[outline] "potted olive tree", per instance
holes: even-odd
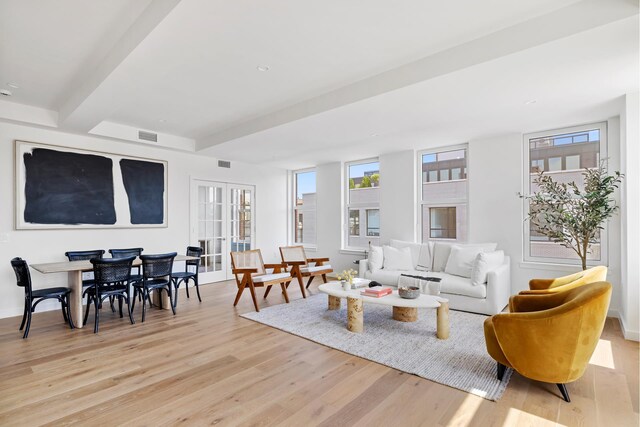
[[[561,183],[554,181],[552,177],[540,172],[533,182],[538,185],[538,191],[528,196],[520,194],[520,198],[528,199],[530,208],[528,218],[535,229],[553,241],[573,250],[581,260],[583,270],[587,269],[587,256],[591,251],[591,245],[598,242],[599,233],[603,228],[605,221],[616,213],[618,208],[613,197],[614,192],[621,182],[624,176],[618,171],[609,176],[603,162],[598,168],[585,169],[583,173],[585,187],[581,190],[575,182]]]

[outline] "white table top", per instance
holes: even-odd
[[[397,290],[393,290],[392,294],[381,297],[372,297],[361,295],[361,291],[367,288],[361,288],[344,291],[340,282],[333,281],[319,286],[319,291],[335,297],[344,298],[350,297],[355,298],[360,298],[364,302],[390,306],[414,308],[439,308],[441,302],[449,302],[444,298],[430,295],[422,294],[416,299],[406,299],[399,296]]]

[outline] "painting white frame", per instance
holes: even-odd
[[[15,186],[14,209],[15,215],[14,224],[15,230],[54,229],[103,229],[126,228],[168,228],[168,162],[164,160],[138,157],[120,154],[81,149],[70,147],[33,142],[15,140],[14,149],[14,180]],[[25,195],[26,174],[23,159],[23,155],[36,148],[40,148],[64,152],[102,156],[111,159],[113,163],[114,195],[114,202],[116,213],[116,223],[107,225],[89,224],[39,224],[26,222],[23,217],[26,204]],[[120,159],[126,159],[159,163],[163,165],[164,171],[163,224],[131,224],[127,195],[122,180],[119,165]]]

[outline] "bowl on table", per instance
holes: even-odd
[[[420,293],[420,288],[415,286],[405,286],[403,287],[399,287],[398,289],[398,293],[401,298],[408,299],[415,299],[419,297]]]

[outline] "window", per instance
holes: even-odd
[[[379,209],[366,209],[367,217],[367,236],[372,237],[379,237],[380,234]]]
[[[368,248],[369,243],[379,245],[380,227],[379,213],[380,187],[381,183],[379,163],[378,159],[362,160],[345,164],[346,188],[346,217],[347,230],[345,241],[346,248],[353,249]]]
[[[295,243],[312,246],[316,245],[316,172],[312,170],[298,171],[293,173],[294,183],[294,205],[293,209],[294,215],[294,230],[293,234]]]
[[[539,172],[543,171],[557,181],[565,183],[575,181],[579,188],[583,189],[583,180],[582,173],[584,168],[594,168],[598,166],[601,158],[606,158],[606,123],[596,124],[529,134],[524,136],[526,159],[526,165],[532,165],[526,173],[527,191],[530,195],[537,190],[534,180]],[[524,228],[524,257],[526,261],[574,264],[579,264],[579,257],[571,250],[551,241],[527,222]],[[592,245],[588,260],[596,262],[606,260],[605,254],[606,244],[606,230],[602,230],[600,234],[600,241]],[[525,200],[525,213],[530,209]]]
[[[421,229],[421,238],[423,242],[433,239],[445,239],[466,241],[467,219],[467,150],[465,146],[437,150],[420,152],[418,159],[421,169],[419,188],[420,194],[419,196],[422,222]]]

